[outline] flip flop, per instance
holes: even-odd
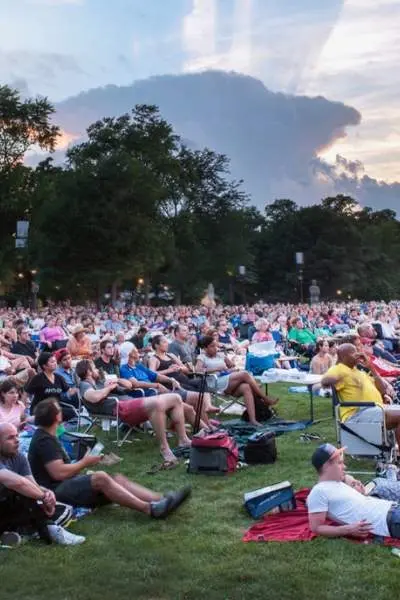
[[[174,469],[179,465],[178,461],[165,461],[160,464],[153,465],[147,473],[148,474],[152,475],[157,473],[161,471]]]

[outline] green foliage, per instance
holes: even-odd
[[[257,245],[256,262],[259,275],[261,293],[267,297],[281,300],[298,298],[295,252],[304,252],[304,274],[306,289],[312,279],[317,279],[324,297],[334,297],[339,289],[345,297],[359,297],[365,299],[390,299],[398,296],[400,292],[400,279],[396,265],[400,247],[400,224],[391,210],[373,212],[369,209],[361,210],[353,199],[345,196],[324,199],[319,206],[299,207],[289,200],[277,200],[266,208],[266,221]]]
[[[260,296],[270,300],[298,300],[298,278],[294,257],[299,250],[306,256],[303,272],[306,295],[310,279],[317,279],[324,298],[334,297],[339,289],[345,297],[392,298],[400,295],[400,276],[397,266],[400,253],[400,224],[392,210],[361,209],[353,198],[341,195],[324,199],[319,205],[299,207],[291,199],[279,199],[266,207],[264,216],[249,204],[249,199],[242,189],[242,182],[230,180],[228,158],[207,148],[195,151],[185,146],[170,124],[164,120],[155,106],[137,105],[129,114],[100,120],[88,128],[86,141],[69,149],[64,167],[55,167],[49,158],[33,170],[22,163],[26,151],[36,146],[53,151],[59,129],[49,121],[54,110],[45,98],[22,101],[17,92],[3,85],[0,90],[0,257],[2,280],[12,282],[16,270],[39,269],[41,289],[44,294],[74,297],[93,299],[118,286],[133,288],[138,278],[145,278],[146,287],[167,285],[174,290],[177,302],[197,302],[211,281],[222,301],[242,301]],[[22,218],[30,218],[30,236],[28,250],[17,254],[14,247],[15,222]],[[246,276],[238,276],[239,265],[246,266]]]

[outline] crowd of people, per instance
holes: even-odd
[[[102,470],[86,476],[82,471],[100,463],[101,457],[88,454],[76,462],[71,462],[57,435],[60,424],[74,417],[83,407],[90,414],[116,416],[129,427],[150,423],[158,443],[164,467],[174,466],[178,460],[171,448],[169,428],[177,435],[178,447],[185,449],[192,444],[186,427],[195,423],[203,372],[208,376],[200,417],[200,427],[218,426],[218,407],[214,401],[216,394],[243,397],[248,420],[255,427],[259,426],[260,407],[269,410],[277,401],[266,394],[252,375],[244,367],[246,354],[253,344],[274,342],[280,366],[292,367],[294,358],[322,377],[322,387],[335,386],[345,400],[362,397],[388,408],[383,411],[387,427],[394,430],[400,443],[400,407],[396,409],[400,388],[400,302],[341,303],[300,305],[258,303],[252,306],[197,306],[159,307],[126,305],[121,301],[115,307],[73,306],[68,303],[50,305],[35,311],[21,307],[0,309],[0,533],[10,530],[23,509],[26,526],[34,521],[44,540],[67,544],[82,543],[84,538],[70,533],[52,521],[57,502],[78,506],[91,507],[114,502],[157,518],[166,517],[190,496],[190,488],[162,494],[144,488],[120,475],[111,477]],[[372,409],[343,409],[342,419],[367,421],[376,417]],[[29,426],[35,428],[28,457],[18,450],[18,434]],[[312,526],[325,532],[320,516]],[[321,473],[325,464],[339,457],[335,454],[320,465]]]

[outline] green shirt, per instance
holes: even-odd
[[[292,340],[300,344],[305,345],[313,344],[316,342],[316,338],[314,334],[308,329],[303,329],[293,328],[289,331],[288,338],[290,340]]]

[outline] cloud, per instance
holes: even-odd
[[[28,4],[38,5],[55,6],[53,7],[64,5],[81,5],[86,1],[84,0],[27,0]]]
[[[398,126],[400,115],[398,100],[400,93],[400,72],[398,68],[398,58],[400,54],[400,38],[399,34],[400,8],[400,0],[346,0],[338,22],[328,38],[312,70],[302,82],[301,91],[307,95],[322,94],[332,98],[339,98],[356,107],[363,114],[363,122],[356,132],[351,132],[346,140],[334,145],[329,152],[322,155],[324,159],[334,161],[336,154],[343,154],[352,160],[359,159],[364,163],[367,171],[376,178],[393,181],[400,178],[400,137]]]
[[[183,72],[196,72],[209,69],[235,70],[258,77],[272,89],[294,92],[307,70],[312,68],[326,40],[337,21],[344,0],[332,0],[328,3],[322,3],[315,0],[286,0],[284,12],[280,0],[233,0],[225,5],[221,3],[213,4],[213,10],[208,12],[199,0],[193,0],[191,13],[183,20],[182,40],[184,50],[188,53],[183,65]],[[207,36],[199,35],[206,26]]]
[[[81,76],[85,73],[75,58],[71,55],[53,52],[31,52],[27,50],[0,50],[0,75],[2,80],[11,83],[24,81],[24,95],[28,89],[51,90],[61,76],[72,74]]]

